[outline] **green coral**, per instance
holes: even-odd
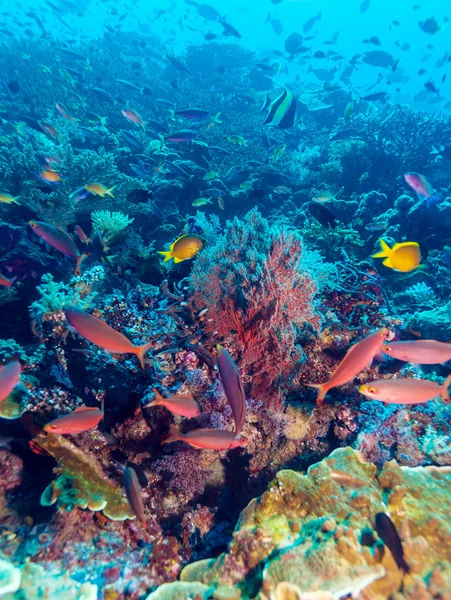
[[[27,362],[27,356],[22,346],[12,339],[5,339],[7,340],[0,339],[0,363],[6,362],[13,358],[18,358],[23,362]]]
[[[91,215],[93,231],[100,231],[103,235],[103,239],[105,243],[111,243],[115,238],[119,237],[125,228],[133,222],[127,215],[121,212],[114,212],[106,210],[99,210],[93,212]]]
[[[72,510],[77,507],[94,511],[103,511],[104,515],[112,520],[134,519],[135,516],[127,500],[121,495],[119,487],[112,484],[105,476],[100,466],[94,458],[86,454],[63,436],[43,433],[34,438],[34,442],[56,459],[58,465],[54,470],[58,477],[43,492],[41,498],[41,504],[46,507],[56,503],[59,510]]]
[[[347,226],[339,222],[335,222],[335,228],[322,226],[315,218],[310,218],[300,231],[305,242],[321,251],[327,260],[333,260],[337,261],[342,260],[342,248],[346,248],[346,251],[351,258],[356,258],[358,254],[358,249],[364,246],[364,242],[361,238],[360,234],[350,226]]]

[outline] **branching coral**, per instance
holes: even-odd
[[[68,440],[62,436],[50,434],[40,434],[34,439],[34,443],[54,457],[58,462],[58,466],[54,469],[58,477],[44,491],[41,497],[41,504],[47,507],[56,503],[59,509],[70,510],[77,507],[94,511],[102,511],[109,518],[113,520],[134,519],[134,514],[127,500],[122,496],[118,487],[113,485],[104,475],[100,466],[92,455],[88,456]]]
[[[281,402],[284,390],[292,385],[301,363],[302,351],[299,341],[301,333],[305,334],[306,326],[317,330],[319,324],[319,317],[314,310],[313,303],[316,286],[310,274],[300,268],[302,253],[302,241],[292,233],[279,232],[270,227],[257,211],[251,211],[243,221],[236,219],[230,223],[224,234],[215,245],[199,256],[190,278],[190,283],[193,288],[195,305],[203,309],[208,309],[208,318],[205,322],[204,329],[216,334],[238,355],[241,369],[252,382],[251,394],[271,405],[277,405]]]
[[[91,214],[93,230],[101,232],[103,236],[103,240],[105,244],[110,243],[120,236],[122,232],[127,226],[134,221],[122,212],[116,212],[104,210],[98,210],[100,211],[95,211]]]

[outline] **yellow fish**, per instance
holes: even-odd
[[[201,197],[197,199],[192,203],[192,206],[197,207],[203,206],[207,204],[212,204],[212,202],[210,198]]]
[[[166,262],[172,258],[174,259],[174,263],[178,263],[192,258],[203,248],[203,244],[202,240],[199,236],[190,234],[184,234],[175,241],[170,247],[170,251],[160,251],[156,253],[165,257],[163,262]]]
[[[97,183],[91,183],[93,184],[86,185],[84,186],[86,190],[90,192],[91,194],[99,196],[103,198],[106,195],[110,195],[113,199],[114,197],[111,192],[116,187],[114,186],[109,189],[108,189],[101,184]]]
[[[242,136],[236,135],[232,135],[227,138],[230,143],[240,146],[247,146],[247,140],[245,140]]]
[[[12,195],[5,193],[0,193],[0,203],[11,204],[13,203],[19,205],[21,204],[17,201],[20,197],[21,196],[13,197]]]
[[[410,242],[396,243],[391,249],[383,239],[379,239],[382,251],[371,256],[374,258],[385,258],[383,265],[397,271],[407,273],[417,268],[420,264],[421,256],[419,244],[415,242]]]

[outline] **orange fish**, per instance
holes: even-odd
[[[51,421],[46,424],[43,429],[47,432],[61,434],[78,434],[88,430],[96,428],[104,416],[104,410],[94,407],[80,406],[70,413],[62,416]]]
[[[148,352],[153,346],[155,342],[150,342],[141,346],[134,346],[131,341],[122,334],[111,327],[106,323],[94,316],[90,314],[75,308],[68,308],[65,312],[67,320],[77,333],[92,343],[102,348],[108,352],[119,354],[128,353],[136,355],[143,369],[145,365],[145,357]]]
[[[54,185],[55,185],[59,184],[62,180],[62,179],[58,173],[54,171],[50,170],[42,170],[38,175],[39,178],[47,183]]]
[[[74,121],[74,118],[70,115],[65,107],[62,103],[56,103],[56,105],[55,105],[58,111],[63,117],[64,118],[70,120],[70,121]]]
[[[392,342],[383,346],[382,351],[393,358],[414,364],[444,364],[451,359],[451,344],[432,340],[416,340],[414,341],[402,341]]]
[[[201,413],[201,407],[191,394],[185,395],[172,395],[166,398],[165,398],[153,387],[153,392],[155,396],[154,400],[147,404],[144,408],[149,408],[153,406],[163,406],[169,410],[173,414],[189,418],[197,416]]]
[[[334,387],[342,385],[351,380],[364,369],[370,365],[376,355],[381,349],[383,344],[388,338],[389,332],[386,328],[382,328],[352,346],[348,351],[343,359],[332,374],[329,380],[322,384],[305,384],[311,387],[318,389],[317,405],[321,405],[328,391]]]
[[[0,275],[0,286],[4,286],[10,289],[12,284],[17,280],[17,277],[14,277],[10,279],[1,275],[1,272]]]
[[[440,396],[446,401],[450,401],[448,389],[451,384],[451,375],[449,375],[442,386],[432,381],[416,379],[408,379],[404,378],[388,380],[380,380],[365,384],[359,387],[359,392],[368,398],[381,401],[388,404],[419,404]]]
[[[11,393],[19,382],[20,378],[21,370],[21,366],[19,361],[12,361],[0,368],[0,402],[6,399]]]
[[[67,256],[71,257],[76,259],[75,275],[80,275],[81,273],[80,269],[82,261],[90,254],[81,254],[72,238],[64,231],[44,222],[36,221],[30,221],[29,224],[35,232],[51,246],[55,248]]]
[[[171,424],[171,435],[161,444],[168,444],[177,441],[183,441],[187,443],[191,446],[197,449],[207,449],[221,451],[243,446],[248,441],[241,433],[237,438],[235,433],[230,431],[215,429],[195,429],[183,434]]]
[[[140,126],[144,129],[145,128],[144,123],[144,122],[141,117],[136,111],[124,109],[122,112],[123,116],[131,122],[135,124],[136,125]]]

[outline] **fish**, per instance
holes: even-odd
[[[20,380],[20,376],[22,371],[20,361],[11,361],[0,368],[0,402],[4,401],[11,394],[15,387],[19,384]]]
[[[219,119],[221,112],[220,112],[215,115],[216,116],[207,117],[203,124],[202,125],[202,130],[207,131],[212,127],[215,125],[224,123],[223,122],[223,121]]]
[[[386,229],[386,226],[383,224],[381,223],[371,222],[367,224],[363,227],[368,231],[382,231]]]
[[[81,226],[77,225],[75,225],[74,230],[77,236],[84,244],[88,245],[91,241],[87,236]]]
[[[134,346],[129,339],[100,319],[90,314],[73,307],[71,308],[66,308],[65,313],[66,318],[69,323],[77,333],[90,342],[104,349],[105,351],[116,354],[135,354],[144,370],[145,365],[145,357],[154,345],[154,341],[140,346]]]
[[[167,141],[172,142],[178,143],[189,142],[195,139],[197,135],[197,132],[192,130],[181,130],[168,135],[163,138],[166,143]]]
[[[121,130],[120,132],[121,134],[130,145],[141,152],[145,152],[145,148],[144,146],[133,134],[126,130]]]
[[[190,418],[197,416],[201,413],[201,408],[198,402],[190,394],[180,395],[175,394],[165,398],[154,388],[153,389],[155,399],[142,408],[150,408],[154,406],[163,406],[169,410],[173,414]]]
[[[175,58],[168,55],[166,55],[167,60],[168,60],[172,67],[173,67],[178,71],[181,73],[191,75],[191,73],[185,65],[179,60]]]
[[[389,404],[416,404],[423,403],[440,396],[447,402],[451,401],[449,396],[448,389],[451,383],[451,376],[450,374],[442,385],[429,380],[406,378],[379,380],[364,384],[359,387],[359,392],[369,399],[376,400]]]
[[[367,367],[370,366],[374,358],[380,351],[384,343],[388,338],[389,334],[389,330],[385,328],[381,328],[361,340],[352,346],[347,352],[345,356],[334,371],[328,381],[322,384],[305,384],[309,387],[318,389],[317,404],[321,406],[328,391],[333,388],[344,384],[353,379],[358,374]]]
[[[208,188],[210,189],[204,191],[205,196],[208,196],[218,198],[225,195],[227,192],[221,189],[217,188]]]
[[[360,6],[360,11],[361,13],[365,13],[368,9],[370,5],[370,0],[363,0],[363,1]]]
[[[229,135],[227,139],[229,142],[235,145],[242,146],[246,146],[247,148],[247,140],[245,140],[242,136],[238,135]]]
[[[409,172],[404,175],[405,180],[410,187],[416,192],[419,200],[422,201],[426,201],[428,209],[434,201],[436,197],[434,190],[429,182],[426,177],[417,173],[413,172]]]
[[[140,88],[131,82],[128,81],[123,79],[116,79],[113,81],[120,84],[128,89],[131,89],[140,92],[142,91],[141,88]]]
[[[39,121],[39,124],[42,129],[51,137],[57,140],[61,139],[60,138],[60,135],[56,128],[50,124],[46,122],[42,121]]]
[[[3,286],[7,288],[8,289],[12,288],[11,287],[17,279],[17,277],[9,278],[8,278],[4,276],[0,273],[0,286]]]
[[[20,195],[18,196],[13,196],[9,194],[5,193],[0,193],[0,203],[7,204],[14,204],[19,205],[21,204],[17,201],[20,197]]]
[[[245,170],[243,166],[241,165],[237,165],[230,167],[225,175],[224,174],[223,180],[228,183],[232,181]]]
[[[287,129],[293,126],[296,113],[296,101],[292,93],[286,88],[284,88],[280,96],[273,101],[271,103],[268,108],[268,114],[263,124],[281,129]]]
[[[284,47],[286,51],[290,56],[291,61],[295,55],[299,53],[299,49],[302,45],[303,39],[301,35],[295,32],[287,37],[284,43]]]
[[[80,406],[70,413],[57,418],[45,424],[43,428],[46,432],[60,434],[69,434],[73,435],[81,433],[97,427],[99,423],[104,417],[104,410],[94,407]]]
[[[349,473],[343,471],[335,470],[330,471],[330,477],[340,485],[344,487],[348,487],[357,488],[365,487],[367,485],[365,481],[356,477]]]
[[[209,114],[207,110],[199,108],[184,108],[182,109],[175,110],[175,115],[183,117],[188,119],[195,120],[204,120],[208,118]]]
[[[63,253],[65,255],[76,259],[76,266],[74,274],[78,276],[81,274],[81,265],[84,259],[90,255],[87,253],[80,253],[73,239],[64,231],[47,223],[38,221],[29,221],[29,224],[35,233],[44,240],[47,244]]]
[[[362,58],[362,62],[375,67],[388,68],[395,70],[400,60],[395,59],[392,55],[382,50],[375,50],[363,53]]]
[[[58,111],[61,115],[64,118],[70,121],[74,121],[75,120],[69,113],[65,107],[62,103],[56,103],[56,105],[55,105]]]
[[[377,92],[362,96],[360,98],[361,100],[369,102],[374,101],[381,101],[386,99],[387,97],[387,93],[385,92]]]
[[[380,538],[389,549],[399,569],[403,571],[407,574],[411,571],[404,558],[404,552],[402,544],[396,528],[392,520],[386,513],[381,512],[376,514],[375,519],[375,525],[377,533]]]
[[[426,82],[425,84],[424,82],[424,87],[425,87],[427,91],[439,94],[439,90],[436,87],[433,82]]]
[[[282,156],[286,149],[286,144],[283,144],[274,150],[272,155],[271,158],[272,161],[275,162]]]
[[[387,344],[382,347],[382,351],[393,358],[414,364],[444,364],[451,359],[451,343],[447,343],[434,340],[425,340],[406,341],[398,341]]]
[[[112,188],[107,188],[101,184],[94,182],[95,183],[88,184],[84,186],[87,191],[92,194],[103,198],[107,195],[108,195],[113,198],[114,198],[113,194],[111,193],[114,189],[116,186],[110,187]]]
[[[88,198],[91,193],[86,187],[82,186],[84,187],[79,188],[70,194],[69,198],[72,205],[73,206],[78,202],[87,198]]]
[[[382,251],[372,255],[372,258],[384,258],[383,265],[394,270],[405,273],[412,271],[420,266],[421,254],[418,242],[408,242],[396,243],[391,249],[383,239],[379,239]]]
[[[142,522],[146,520],[145,515],[145,509],[142,494],[142,488],[135,470],[132,466],[127,466],[123,471],[123,483],[127,499],[136,517]]]
[[[289,188],[285,186],[278,186],[274,188],[273,192],[279,195],[291,194],[292,192],[293,191]]]
[[[337,201],[335,197],[327,193],[321,193],[313,198],[312,201],[315,202],[322,204],[325,203]]]
[[[145,130],[145,126],[144,122],[139,114],[135,111],[127,109],[125,109],[121,111],[123,116],[128,120],[136,125],[141,127]]]
[[[52,170],[42,170],[37,176],[42,180],[51,185],[55,185],[59,184],[62,180],[62,179],[58,173]]]
[[[228,450],[242,446],[246,444],[247,440],[242,434],[237,438],[234,432],[217,429],[195,429],[183,434],[171,424],[170,436],[161,442],[167,444],[179,441],[183,441],[187,443],[191,446],[197,449],[204,449],[220,451],[224,450]]]
[[[236,365],[228,351],[223,347],[217,344],[217,364],[220,380],[230,407],[231,406],[235,422],[235,438],[239,439],[245,421],[246,407],[246,401],[244,389],[239,371]]]
[[[421,30],[426,33],[431,35],[435,35],[441,28],[437,21],[434,17],[432,17],[425,20],[426,21],[421,21],[418,23]]]
[[[208,204],[212,204],[213,203],[211,199],[212,198],[210,198],[201,197],[193,201],[192,206],[196,207],[200,207]]]
[[[277,35],[280,35],[283,31],[283,26],[282,22],[278,19],[272,18],[270,14],[271,13],[269,13],[265,21],[265,23],[270,23],[274,31]]]
[[[354,102],[351,100],[347,105],[344,112],[343,116],[345,120],[348,120],[350,117],[354,112]]]
[[[210,41],[217,38],[217,35],[214,33],[210,31],[205,34],[203,34],[203,36],[206,41]]]
[[[304,33],[308,33],[313,27],[317,21],[320,21],[322,16],[322,12],[321,11],[315,16],[314,16],[307,20],[303,26],[303,31]]]
[[[169,251],[158,251],[157,254],[164,256],[164,262],[166,262],[173,258],[175,263],[177,264],[186,260],[192,259],[203,247],[202,239],[198,236],[193,234],[184,234],[171,244]]]
[[[223,28],[223,35],[227,37],[235,37],[239,39],[243,38],[242,37],[238,30],[228,23],[223,19],[220,19],[219,21]]]

